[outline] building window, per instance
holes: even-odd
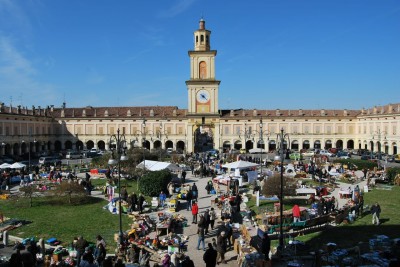
[[[6,131],[5,135],[10,135],[10,131],[9,127],[4,128],[6,129]]]
[[[331,134],[332,132],[332,127],[331,126],[327,126],[326,129],[327,134]]]
[[[307,134],[309,133],[309,126],[304,126],[304,133]]]
[[[101,135],[105,134],[104,133],[103,127],[99,127],[99,134]]]
[[[109,132],[110,135],[115,134],[115,128],[114,127],[110,127]]]
[[[182,127],[178,127],[178,134],[183,134],[183,128]]]
[[[342,134],[343,132],[343,126],[338,126],[337,130],[338,128],[337,132],[338,134]]]
[[[393,135],[396,135],[397,131],[396,126],[394,126],[392,127],[393,131]]]
[[[76,134],[82,134],[82,130],[80,126],[78,127],[77,128]]]
[[[126,127],[122,127],[122,134],[126,134]]]
[[[363,128],[363,133],[366,134],[367,132],[367,127],[365,125]]]
[[[229,126],[225,126],[224,129],[224,135],[229,135],[230,133],[230,127]]]
[[[347,133],[352,134],[354,133],[354,126],[349,126],[348,130],[349,132]]]
[[[320,126],[315,126],[315,132],[316,134],[320,134]]]
[[[18,127],[15,126],[14,129],[14,135],[19,135]]]
[[[171,134],[172,130],[171,127],[167,127],[167,133],[170,134]]]
[[[207,78],[207,67],[206,62],[202,61],[201,63],[200,61],[199,68],[199,75],[200,79],[204,79]]]
[[[236,126],[236,127],[235,131],[237,135],[240,135],[240,130],[241,132],[240,126]]]

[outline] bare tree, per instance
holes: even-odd
[[[262,194],[268,196],[272,196],[276,195],[280,200],[281,196],[281,179],[280,174],[275,174],[274,176],[268,177],[262,189]],[[283,176],[283,192],[284,196],[291,195],[293,195],[295,188],[294,179]]]
[[[71,181],[67,182],[62,182],[51,192],[56,196],[68,196],[68,201],[70,205],[72,202],[72,197],[75,196],[82,196],[86,195],[86,191],[85,191],[84,187],[76,182],[72,182]]]

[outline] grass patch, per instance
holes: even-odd
[[[332,241],[342,248],[347,248],[356,245],[360,242],[367,243],[369,239],[376,235],[386,235],[390,238],[396,238],[400,236],[400,215],[398,211],[398,203],[400,203],[400,187],[396,186],[389,190],[374,190],[364,194],[365,204],[370,207],[373,203],[378,202],[382,208],[381,219],[382,224],[380,226],[372,225],[372,216],[369,214],[365,214],[362,218],[358,218],[354,223],[346,225],[341,225],[323,232],[319,232],[297,237],[297,239],[308,243],[312,248],[316,249],[321,247],[321,244],[325,244]]]
[[[51,237],[55,237],[62,242],[62,246],[68,246],[76,236],[81,235],[90,242],[95,242],[95,237],[99,234],[107,241],[109,251],[113,250],[116,246],[114,239],[114,234],[119,232],[119,216],[111,214],[108,210],[102,208],[109,203],[108,201],[97,198],[85,196],[83,197],[73,197],[73,204],[68,204],[67,197],[61,197],[47,196],[45,197],[35,197],[33,200],[33,207],[29,207],[29,198],[21,198],[9,200],[0,200],[0,211],[6,217],[29,221],[30,223],[21,227],[11,231],[10,234],[23,238],[34,237],[47,239]],[[137,192],[137,185],[136,181],[121,179],[121,186],[126,186],[128,193]],[[132,221],[128,216],[123,214],[122,218],[123,226],[123,230],[128,230]],[[106,179],[92,179],[92,185],[99,188],[106,185]],[[150,197],[146,197],[146,201],[150,202]]]

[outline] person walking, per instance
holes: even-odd
[[[160,204],[160,205],[163,210],[165,203],[166,199],[166,195],[162,190],[159,196]]]
[[[186,176],[187,174],[185,170],[183,170],[182,173],[182,184],[185,184],[186,180]]]
[[[143,211],[143,206],[145,199],[143,195],[141,193],[139,196],[138,202],[139,212],[142,213]]]
[[[267,232],[265,232],[262,240],[261,251],[262,252],[264,256],[264,260],[266,261],[267,265],[267,266],[271,266],[271,263],[269,257],[271,242],[271,241]]]
[[[82,236],[79,236],[79,237],[76,244],[76,248],[77,254],[76,253],[77,262],[77,266],[79,266],[80,262],[82,257],[85,252],[85,248],[88,247],[89,244],[88,243]]]
[[[208,243],[208,248],[206,251],[203,256],[203,260],[206,264],[206,267],[215,267],[217,262],[217,251],[212,247],[214,246],[210,243]]]
[[[221,263],[222,263],[226,264],[225,255],[227,249],[225,233],[223,230],[218,237],[217,240],[217,264],[219,264],[218,260],[219,261],[221,258]]]
[[[208,232],[208,231],[210,223],[210,216],[209,211],[207,208],[204,214],[204,223],[205,233],[207,236]]]
[[[192,197],[193,199],[192,191],[193,190],[189,189],[186,195],[187,207],[187,211],[191,210],[192,204]]]
[[[292,209],[293,218],[293,222],[295,223],[300,221],[300,209],[298,205],[296,204],[295,204]]]
[[[193,183],[191,190],[192,188],[192,199],[196,200],[197,203],[198,197],[198,189],[196,183]]]
[[[210,222],[211,230],[214,230],[214,225],[216,217],[216,213],[213,207],[212,207],[209,213],[210,218]]]
[[[379,205],[377,201],[371,208],[372,220],[372,224],[377,225],[381,224],[380,223],[379,219],[381,211],[380,205]]]
[[[192,223],[197,224],[198,207],[197,203],[194,200],[191,208],[192,212],[193,219],[192,217]]]
[[[205,252],[205,232],[204,227],[199,226],[198,229],[197,233],[198,235],[198,239],[197,250],[200,250],[200,245],[202,242],[202,247]]]
[[[133,192],[130,197],[130,202],[131,208],[130,206],[131,211],[136,211],[136,205],[138,204],[138,200],[137,196],[135,192]]]

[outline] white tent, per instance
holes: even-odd
[[[229,170],[234,169],[245,169],[255,167],[260,165],[255,163],[244,161],[237,161],[235,162],[229,163],[222,166],[224,168],[228,168]]]
[[[17,162],[13,163],[10,167],[12,169],[20,169],[25,167],[27,165]]]
[[[258,148],[252,148],[254,149],[250,149],[249,152],[249,153],[256,154],[267,153],[266,149]]]
[[[167,162],[163,162],[148,160],[144,160],[146,161],[142,161],[139,165],[138,163],[137,168],[143,168],[145,164],[145,166],[146,170],[155,171],[166,169],[168,169],[172,171],[180,170],[181,168],[176,164],[171,163]]]
[[[11,165],[7,163],[4,163],[0,165],[0,169],[5,169],[10,168]]]

